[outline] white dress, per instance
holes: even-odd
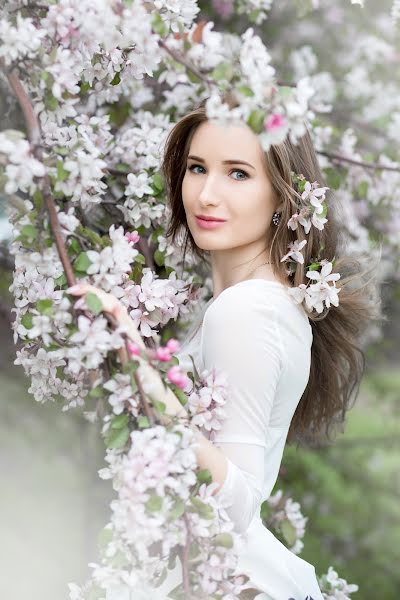
[[[184,369],[192,370],[191,354],[198,371],[217,367],[226,373],[230,390],[225,406],[226,417],[213,441],[223,451],[228,461],[227,477],[215,497],[223,494],[230,499],[231,506],[225,509],[239,532],[246,532],[247,540],[238,562],[237,571],[246,573],[250,578],[250,583],[262,592],[256,596],[256,600],[324,600],[317,581],[314,566],[293,553],[264,526],[260,517],[260,504],[270,496],[277,478],[290,422],[309,379],[312,338],[312,330],[306,313],[301,305],[296,305],[287,291],[287,286],[276,281],[253,279],[243,281],[223,290],[216,299],[212,299],[206,304],[185,338],[177,355]],[[167,594],[181,581],[181,565],[178,559],[176,568],[170,572],[158,591]]]

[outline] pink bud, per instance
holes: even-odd
[[[267,132],[272,132],[284,126],[285,124],[285,120],[283,116],[278,114],[270,114],[265,123],[265,128]]]
[[[156,349],[155,357],[156,359],[162,361],[166,362],[170,361],[172,357],[169,348],[165,347],[160,347]]]
[[[175,352],[179,351],[180,347],[180,342],[174,339],[169,339],[166,345],[168,349],[169,349],[171,353],[175,353]]]
[[[167,376],[168,380],[175,384],[178,388],[184,389],[187,385],[189,381],[188,377],[183,373],[178,365],[173,365],[167,372]]]
[[[137,231],[136,230],[133,232],[126,232],[125,235],[126,239],[127,237],[128,242],[133,242],[131,243],[135,244],[140,240],[140,236],[139,236]]]
[[[133,356],[139,356],[140,354],[140,349],[138,345],[130,342],[128,344],[128,350],[132,357]]]

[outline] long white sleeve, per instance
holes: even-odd
[[[280,308],[276,296],[266,293],[266,287],[246,286],[227,287],[206,311],[202,328],[201,349],[202,361],[206,369],[216,368],[224,371],[228,381],[228,393],[225,407],[226,417],[213,442],[224,452],[228,462],[227,477],[215,496],[223,496],[233,503],[226,510],[239,532],[244,532],[260,507],[264,475],[266,439],[270,416],[283,365],[283,352],[276,312]]]

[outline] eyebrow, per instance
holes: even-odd
[[[231,159],[232,160],[228,160],[222,161],[222,164],[241,164],[246,165],[252,168],[252,169],[256,170],[254,166],[251,165],[251,164],[241,160]],[[194,155],[190,155],[189,154],[188,159],[192,159],[202,163],[205,163],[204,159],[200,157]]]

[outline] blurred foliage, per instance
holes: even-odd
[[[398,598],[400,587],[399,557],[400,539],[400,472],[399,468],[400,448],[400,374],[393,369],[382,369],[372,372],[364,378],[359,397],[354,408],[349,411],[344,434],[338,436],[333,445],[309,450],[286,447],[282,464],[282,471],[274,491],[280,488],[300,502],[303,515],[308,517],[303,550],[300,556],[315,566],[318,575],[325,573],[331,564],[346,581],[359,584],[359,590],[355,596],[361,600],[394,600]]]

